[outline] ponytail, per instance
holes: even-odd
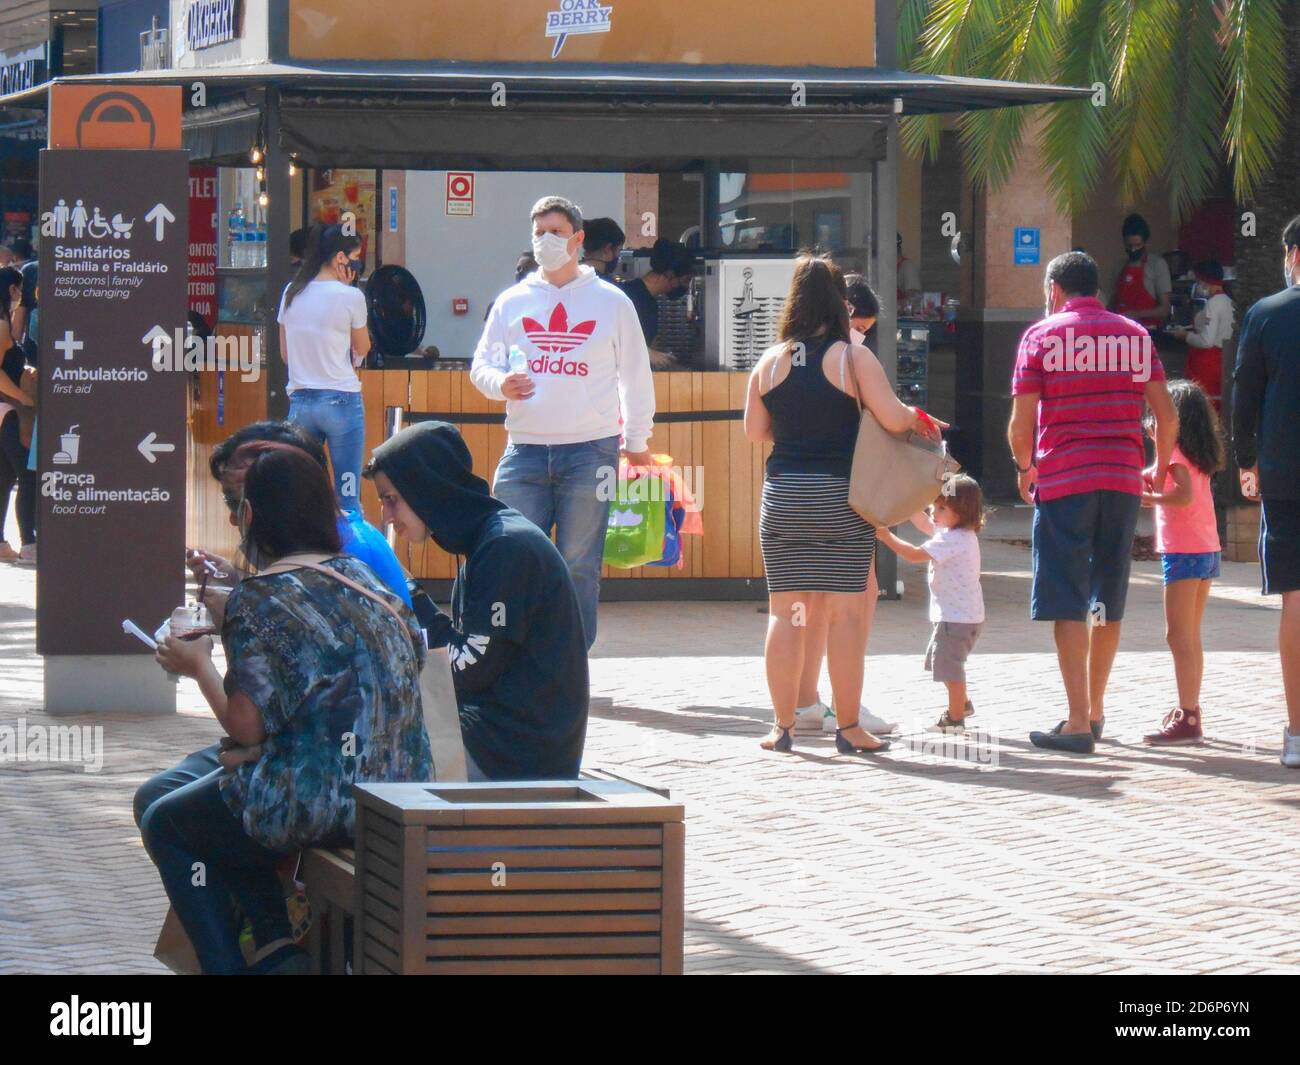
[[[361,238],[354,234],[346,235],[341,225],[322,226],[318,224],[309,228],[302,264],[287,288],[285,296],[286,311],[297,296],[339,252],[347,254],[361,246]]]

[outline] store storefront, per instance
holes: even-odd
[[[97,0],[43,0],[36,2],[0,4],[0,100],[30,94],[54,77],[89,74],[96,71]],[[38,189],[38,154],[48,138],[43,103],[34,99],[32,107],[0,107],[0,240],[16,236],[33,239]]]
[[[491,299],[513,281],[515,261],[529,240],[528,208],[542,195],[555,192],[577,201],[586,216],[612,218],[628,236],[620,272],[633,277],[647,270],[649,248],[661,236],[688,246],[696,277],[685,294],[660,300],[658,347],[677,361],[655,377],[659,413],[650,447],[696,475],[705,536],[688,540],[683,569],[611,572],[606,594],[669,597],[763,594],[756,529],[764,450],[746,442],[740,424],[748,368],[771,340],[797,250],[816,246],[867,277],[883,298],[875,347],[892,374],[896,363],[897,116],[1041,102],[1073,95],[1074,90],[908,74],[889,69],[895,28],[872,9],[817,0],[755,16],[740,0],[643,6],[591,0],[482,0],[471,8],[441,0],[392,0],[380,20],[360,20],[343,0],[284,0],[259,25],[257,4],[174,0],[170,10],[172,70],[118,75],[125,82],[187,85],[186,142],[211,229],[213,299],[218,333],[257,339],[266,374],[254,383],[229,373],[197,375],[191,413],[190,539],[229,547],[227,513],[206,473],[206,451],[240,424],[288,409],[273,312],[289,275],[290,233],[315,221],[353,220],[363,239],[366,279],[398,273],[413,324],[363,373],[368,448],[378,444],[396,421],[432,415],[460,423],[480,472],[489,476],[506,444],[501,406],[482,397],[468,380],[467,365]],[[397,546],[414,575],[436,582],[452,577],[453,560],[432,548]],[[919,400],[904,358],[897,376],[902,393]],[[191,300],[210,272],[192,269]],[[366,485],[362,500],[373,519],[377,503]]]

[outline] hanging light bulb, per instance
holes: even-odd
[[[256,145],[250,150],[250,161],[255,165],[260,164],[263,160],[263,153],[260,147]]]
[[[263,208],[268,207],[270,199],[268,193],[262,190],[258,197],[258,205]]]
[[[291,159],[289,165],[289,176],[292,177],[296,176],[298,172],[298,169],[295,162]]]
[[[260,183],[265,182],[265,171],[262,166],[258,166],[255,171],[256,180]]]

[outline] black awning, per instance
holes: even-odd
[[[924,74],[870,67],[855,68],[568,63],[483,64],[448,62],[343,62],[315,65],[272,63],[245,66],[75,76],[58,81],[121,84],[189,84],[198,79],[222,91],[277,86],[292,92],[335,92],[490,93],[495,82],[504,82],[508,90],[531,99],[628,99],[652,102],[686,98],[724,103],[766,102],[791,107],[796,82],[804,87],[809,106],[850,103],[893,109],[900,100],[902,114],[943,113],[1087,98],[1089,89]],[[0,98],[0,106],[40,106],[50,82],[29,90]]]
[[[874,68],[576,64],[347,63],[311,66],[285,63],[195,70],[145,71],[58,79],[70,83],[207,85],[208,105],[185,113],[185,144],[196,160],[227,161],[245,155],[259,133],[260,91],[274,85],[282,91],[280,143],[305,165],[427,169],[511,169],[655,171],[696,168],[705,161],[736,169],[861,170],[883,156],[882,119],[893,114],[939,113],[1085,98],[1090,90],[919,74]],[[0,107],[41,107],[48,84],[0,99]],[[492,106],[493,93],[504,86],[506,106]]]
[[[190,151],[192,160],[233,165],[247,165],[248,150],[257,142],[262,119],[261,108],[242,104],[233,104],[226,106],[192,110],[186,114],[183,123],[183,146]]]
[[[865,170],[886,152],[882,119],[851,110],[811,115],[735,106],[656,106],[621,104],[562,107],[525,103],[506,109],[418,100],[285,94],[281,105],[280,144],[304,165],[428,169],[660,172],[699,169],[707,162],[725,169]]]

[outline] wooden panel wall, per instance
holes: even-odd
[[[607,579],[761,578],[763,573],[757,533],[763,466],[771,446],[756,447],[746,440],[740,420],[660,424],[651,441],[651,451],[670,454],[700,501],[704,536],[685,536],[682,568],[642,567],[631,570],[604,570]],[[191,410],[189,543],[228,553],[235,541],[218,488],[207,473],[207,457],[214,443],[243,425],[266,416],[264,381],[245,386],[227,374],[225,425],[215,425],[215,374],[202,374],[200,398]],[[362,375],[366,422],[366,456],[384,440],[386,408],[397,406],[420,412],[483,413],[501,410],[503,405],[483,398],[464,371],[385,371],[367,371]],[[746,373],[672,373],[655,373],[656,402],[659,412],[743,410],[747,378]],[[490,482],[508,440],[503,425],[461,424],[461,430],[473,456],[475,472]],[[399,559],[413,576],[429,579],[454,578],[455,560],[431,543],[415,545],[399,538],[394,546]],[[362,480],[362,505],[368,519],[378,526],[381,518],[373,485]]]
[[[187,545],[201,547],[229,557],[236,551],[238,533],[229,523],[227,510],[218,487],[209,474],[208,459],[215,445],[239,428],[266,418],[266,384],[264,378],[249,382],[242,381],[238,373],[224,373],[224,400],[221,406],[222,422],[218,423],[218,375],[214,370],[193,374],[188,392],[187,491]],[[253,326],[219,324],[217,332],[219,336],[251,337]]]

